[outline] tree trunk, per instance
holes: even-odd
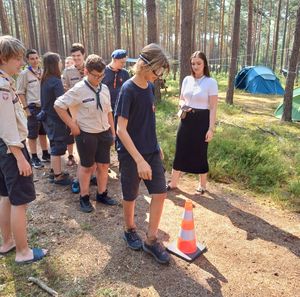
[[[35,48],[36,43],[35,38],[34,30],[33,25],[32,11],[31,8],[30,0],[25,0],[27,15],[28,24],[29,34],[29,38],[30,42],[29,44],[29,48]]]
[[[97,4],[97,0],[94,0],[93,5],[93,30],[94,48],[94,52],[98,54],[99,56],[99,44],[98,39],[99,41],[98,26],[98,15]]]
[[[132,34],[131,38],[132,44],[131,48],[132,46],[131,56],[134,57],[135,57],[135,32],[134,15],[134,5],[133,0],[131,0],[130,4],[131,4],[130,8],[131,12],[131,36]]]
[[[246,63],[248,66],[252,65],[252,35],[253,17],[253,0],[248,0],[248,24],[247,43],[247,48],[246,59]]]
[[[192,42],[192,35],[191,37],[192,30],[192,24],[193,4],[193,0],[189,0],[191,1],[181,1],[181,6],[180,29],[180,41],[181,39],[180,46],[180,87],[182,84],[182,80],[183,82],[184,77],[190,74],[190,64],[189,60],[192,53],[191,54]]]
[[[179,0],[176,0],[175,13],[175,31],[174,33],[175,37],[174,44],[174,65],[173,80],[176,80],[176,76],[178,68],[178,33],[179,29],[180,17],[179,12],[180,14],[179,7]]]
[[[284,61],[285,44],[286,38],[287,25],[288,21],[289,7],[289,0],[286,0],[286,8],[285,15],[284,28],[282,42],[282,46],[280,64],[280,70],[282,70]]]
[[[0,19],[2,31],[2,35],[6,35],[10,34],[9,26],[8,21],[7,15],[6,15],[3,2],[4,1],[0,0]]]
[[[275,71],[276,65],[277,54],[278,46],[278,45],[279,27],[281,15],[281,4],[282,0],[279,0],[278,4],[277,19],[276,26],[275,41],[274,39],[273,53],[272,70]]]
[[[271,0],[270,3],[270,8],[269,13],[270,13],[269,17],[268,26],[267,39],[267,43],[265,57],[265,63],[268,67],[270,65],[269,63],[269,59],[270,43],[270,38],[271,26],[271,22],[272,12],[273,4]]]
[[[47,17],[48,23],[49,45],[51,51],[55,52],[59,52],[58,41],[57,23],[56,10],[55,4],[54,0],[47,0],[47,11],[48,19]]]
[[[157,26],[156,9],[156,5],[155,0],[146,0],[146,4],[147,20],[147,42],[148,44],[152,43],[156,43],[158,42],[157,35]]]
[[[233,31],[231,49],[231,62],[230,66],[228,84],[228,88],[226,96],[226,103],[231,105],[233,104],[234,84],[234,79],[236,74],[237,66],[237,58],[239,46],[240,24],[240,18],[241,0],[235,0],[235,7],[234,18]]]
[[[295,25],[294,39],[292,51],[291,56],[289,63],[288,72],[286,83],[284,98],[283,105],[283,110],[282,121],[291,121],[292,119],[292,106],[293,92],[294,82],[296,75],[297,64],[300,53],[300,4],[297,12],[296,27]]]
[[[13,13],[14,19],[15,28],[16,36],[17,39],[20,39],[20,34],[19,25],[16,6],[16,1],[14,0],[12,0]]]
[[[120,0],[115,0],[115,19],[116,37],[116,46],[117,48],[121,48],[121,5]]]

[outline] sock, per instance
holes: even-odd
[[[37,153],[32,153],[32,159],[37,158]]]
[[[49,154],[48,150],[43,150],[42,152],[43,156],[48,156]]]

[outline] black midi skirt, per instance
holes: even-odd
[[[173,164],[173,169],[184,172],[198,174],[203,174],[208,172],[209,168],[208,164],[207,155],[208,144],[205,140],[205,136],[209,128],[209,110],[204,110],[199,109],[188,112],[186,118],[181,120],[177,133],[176,142],[176,149],[175,156]]]

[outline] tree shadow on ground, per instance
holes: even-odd
[[[253,240],[257,238],[274,243],[275,244],[286,248],[298,257],[300,257],[300,238],[273,225],[261,218],[250,213],[244,211],[228,202],[226,198],[208,191],[205,195],[192,195],[177,189],[169,198],[178,206],[184,206],[184,199],[178,198],[178,194],[181,194],[192,200],[196,203],[217,214],[228,217],[234,226],[247,232],[247,240]],[[173,196],[177,193],[176,197]]]

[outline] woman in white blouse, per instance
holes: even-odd
[[[177,133],[175,158],[174,159],[171,181],[167,184],[167,190],[171,190],[176,188],[180,177],[180,172],[185,172],[199,174],[199,184],[196,191],[202,194],[206,191],[207,174],[209,170],[207,154],[208,143],[212,140],[214,133],[216,119],[216,115],[218,92],[217,82],[210,76],[207,59],[204,53],[197,51],[192,54],[190,59],[191,75],[185,77],[182,84],[180,99],[179,103],[180,107],[187,106],[187,114],[185,118],[181,120]]]

